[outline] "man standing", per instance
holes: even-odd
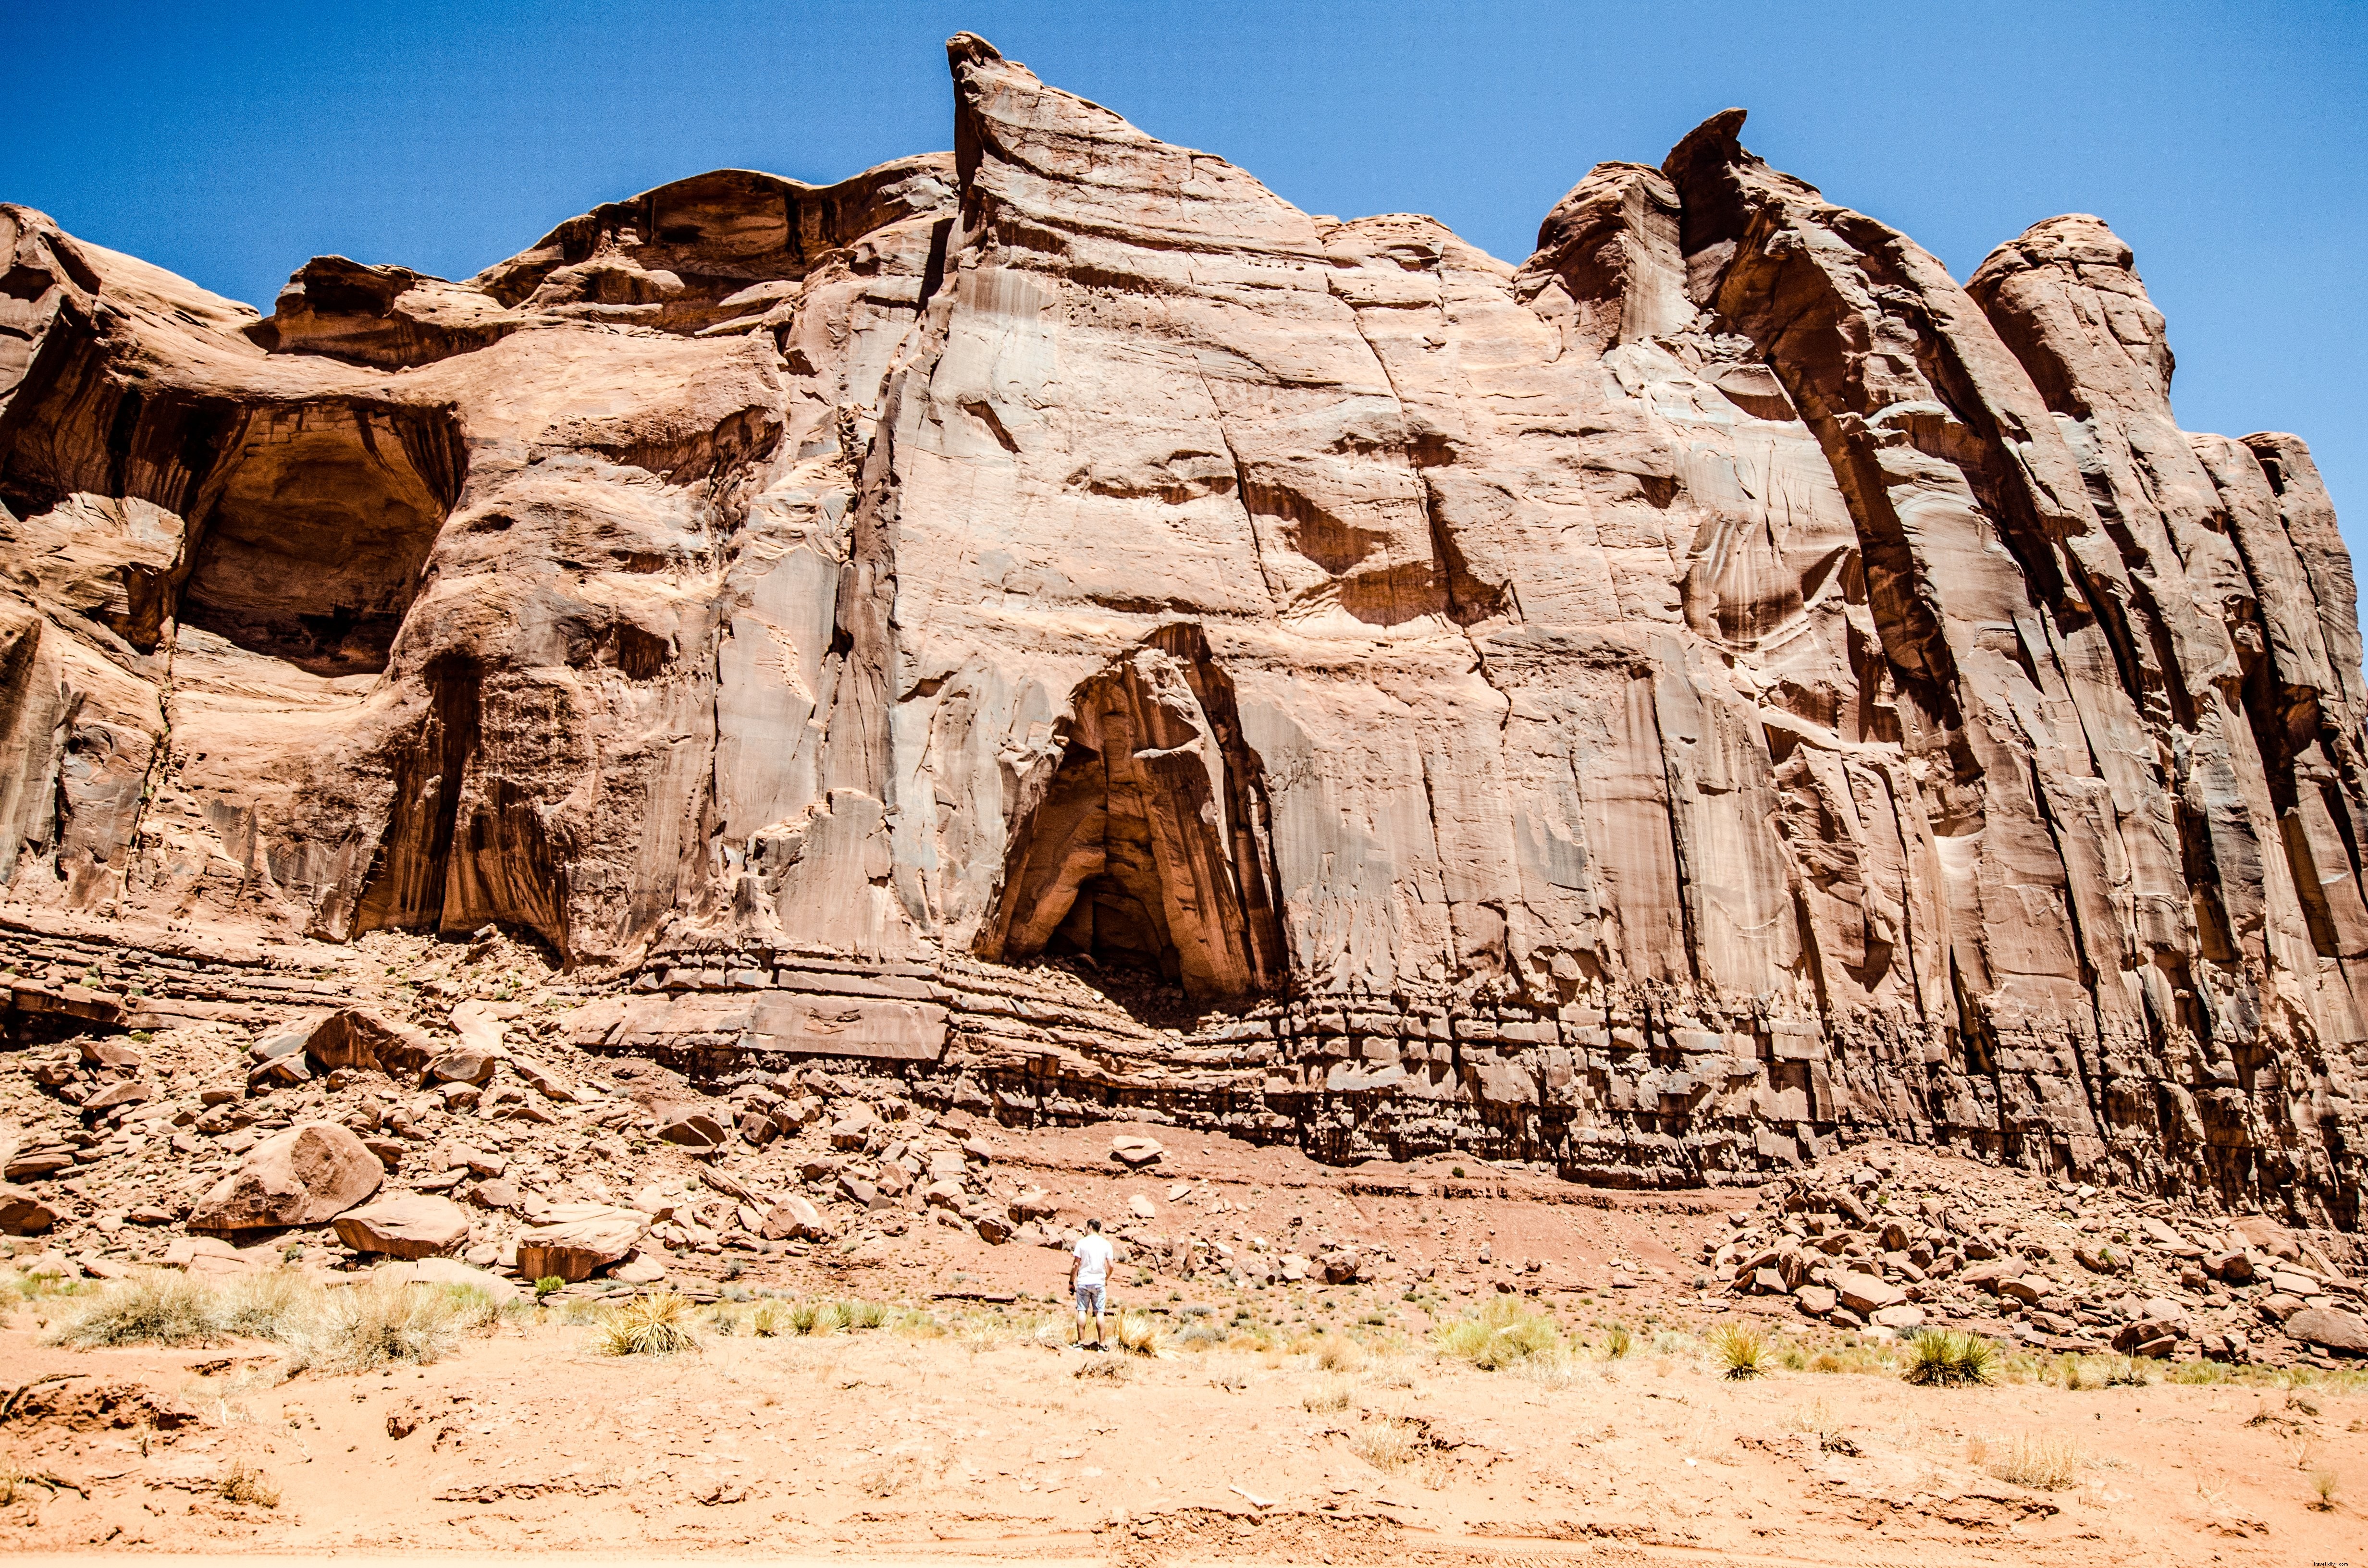
[[[1087,1233],[1074,1246],[1069,1281],[1075,1299],[1076,1340],[1079,1348],[1100,1349],[1103,1342],[1108,1270],[1115,1254],[1111,1243],[1102,1235],[1099,1219],[1087,1221]],[[1093,1321],[1093,1339],[1089,1347],[1085,1340],[1088,1315]]]

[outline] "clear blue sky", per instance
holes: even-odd
[[[0,198],[44,208],[70,230],[265,308],[292,268],[320,252],[464,277],[596,203],[712,166],[751,166],[821,182],[951,142],[942,38],[966,27],[1056,84],[1112,107],[1155,135],[1225,155],[1311,211],[1429,211],[1499,256],[1526,256],[1542,214],[1599,159],[1656,161],[1691,124],[1731,103],[1752,110],[1746,142],[1772,162],[1917,237],[1963,278],[1992,246],[2044,216],[2098,212],[2128,241],[2172,331],[2180,422],[2199,430],[2291,429],[2309,439],[2336,493],[2355,553],[2368,543],[2368,6],[2361,4],[444,4],[166,5],[10,0]]]

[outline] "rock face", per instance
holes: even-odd
[[[383,1165],[349,1129],[324,1121],[297,1127],[259,1142],[233,1172],[221,1179],[199,1199],[187,1220],[191,1232],[224,1232],[322,1223],[355,1208],[376,1191],[383,1180]]]
[[[1518,268],[1417,216],[1310,217],[1218,158],[1160,142],[962,34],[951,41],[955,146],[820,188],[740,170],[694,176],[567,222],[523,254],[459,283],[328,257],[300,269],[268,320],[11,208],[0,377],[0,872],[9,898],[351,937],[374,928],[515,928],[631,984],[578,1014],[577,1040],[703,1066],[821,1054],[957,1079],[975,1109],[1068,1120],[1137,1107],[1340,1158],[1466,1146],[1618,1183],[1741,1180],[1876,1128],[2036,1165],[2264,1194],[2356,1224],[2368,1046],[2361,651],[2349,557],[2300,439],[2189,436],[2171,421],[2167,334],[2119,240],[2085,216],[2038,223],[1959,284],[1913,242],[1752,157],[1732,110],[1697,129],[1660,165],[1601,164],[1552,210]]]

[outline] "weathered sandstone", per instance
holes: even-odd
[[[2301,439],[2179,431],[2167,335],[2123,245],[2095,218],[2053,218],[2002,246],[1962,286],[1913,242],[1752,157],[1731,109],[1653,165],[1600,164],[1544,220],[1534,256],[1512,267],[1419,216],[1311,217],[1219,158],[1159,142],[963,34],[951,41],[955,146],[820,187],[740,170],[694,176],[566,222],[523,254],[460,282],[329,256],[306,264],[267,317],[2,208],[13,273],[0,327],[0,881],[30,914],[346,942],[376,928],[530,933],[591,992],[572,1038],[718,1075],[832,1057],[1009,1121],[1131,1114],[1299,1142],[1327,1159],[1465,1147],[1623,1184],[1748,1180],[1874,1129],[2036,1165],[2251,1195],[2356,1225],[2368,1062],[2362,652],[2350,562]],[[111,1027],[46,983],[11,994],[11,1030]],[[313,1060],[428,1066],[346,1024]],[[461,1052],[490,1073],[502,1026],[472,1013]]]

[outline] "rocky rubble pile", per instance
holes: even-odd
[[[1757,1210],[1730,1215],[1732,1234],[1702,1244],[1712,1278],[1734,1295],[1790,1298],[1799,1313],[1839,1326],[1907,1332],[1934,1322],[2001,1335],[2054,1353],[2113,1351],[2138,1356],[2277,1363],[2368,1353],[2360,1281],[2333,1259],[2354,1251],[2347,1236],[2290,1231],[2260,1215],[2229,1218],[2090,1185],[2021,1179],[1966,1163],[1891,1153],[1770,1187]]]
[[[58,1267],[106,1278],[144,1262],[216,1272],[290,1260],[321,1266],[450,1257],[522,1279],[608,1278],[632,1285],[828,1248],[847,1253],[923,1222],[962,1229],[986,1243],[1067,1247],[1078,1233],[1057,1223],[1060,1204],[1041,1187],[995,1165],[998,1135],[963,1110],[916,1104],[895,1078],[809,1065],[783,1073],[744,1072],[709,1094],[651,1062],[593,1058],[568,1044],[564,999],[506,1002],[425,995],[406,1019],[389,1007],[351,1006],[280,1021],[250,1040],[235,1027],[199,1025],[138,1038],[95,1035],[0,1060],[0,1075],[21,1076],[28,1091],[1,1135],[8,1181],[0,1190],[0,1232],[50,1240]],[[1355,1279],[1360,1266],[1354,1245],[1327,1243],[1313,1258],[1285,1253],[1148,1233],[1139,1213],[1114,1217],[1113,1236],[1137,1265],[1187,1276],[1212,1267],[1238,1279]],[[1154,1138],[1121,1133],[1109,1152],[1115,1168],[1148,1172],[1165,1153]]]

